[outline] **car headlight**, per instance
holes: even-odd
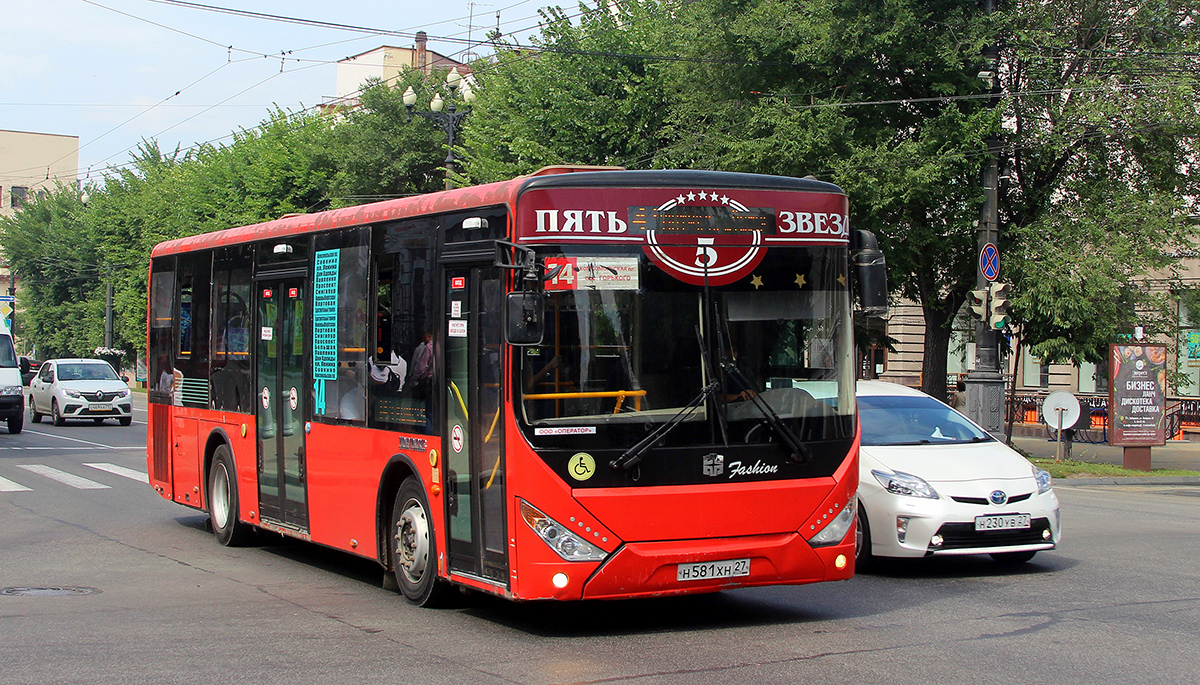
[[[605,551],[586,541],[523,500],[520,500],[521,514],[525,521],[542,540],[561,557],[567,561],[602,561],[609,555]]]
[[[1038,494],[1044,494],[1048,492],[1052,489],[1052,475],[1047,471],[1033,466],[1033,473],[1038,486]]]
[[[117,397],[122,398],[129,397],[131,394],[131,390],[125,389],[118,392]]]
[[[23,394],[23,386],[17,385],[15,386],[6,386],[0,387],[0,395],[19,395]]]
[[[843,540],[853,524],[857,508],[856,497],[854,495],[838,515],[831,520],[826,526],[809,539],[810,546],[815,548],[837,544]]]
[[[81,395],[80,391],[71,389],[64,389],[63,391],[66,396],[73,398],[81,398]]]
[[[878,470],[872,470],[872,473],[888,492],[893,494],[923,498],[939,499],[938,493],[924,480],[917,476],[901,472],[889,472]]]

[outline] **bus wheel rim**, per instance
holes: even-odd
[[[229,514],[229,492],[228,475],[223,466],[218,465],[214,480],[211,496],[211,515],[217,528],[222,529],[227,525]]]
[[[408,499],[398,520],[395,537],[398,563],[403,574],[413,584],[419,583],[425,574],[428,565],[429,549],[429,526],[426,513],[421,503],[414,499]]]

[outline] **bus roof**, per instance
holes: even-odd
[[[694,170],[654,170],[628,171],[618,167],[574,166],[549,166],[528,175],[510,180],[419,195],[309,214],[288,215],[275,220],[165,241],[154,246],[151,256],[158,257],[308,233],[503,204],[512,208],[519,194],[532,189],[598,187],[640,187],[694,185],[716,188],[745,188],[843,194],[838,186],[811,178],[797,178],[743,173]]]

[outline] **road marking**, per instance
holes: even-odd
[[[110,486],[46,466],[33,464],[35,465],[17,465],[18,467],[43,476],[78,489],[109,489]]]
[[[72,446],[4,446],[0,448],[0,452],[7,451],[54,451],[58,452],[71,451],[95,451],[94,447]],[[144,447],[111,447],[110,450],[115,451],[133,451],[145,453]]]
[[[38,431],[25,429],[27,430],[25,432],[36,435],[55,438],[90,445],[104,449],[115,449],[113,446],[80,439],[63,436],[51,433],[46,433]]]
[[[148,484],[148,474],[132,469],[109,463],[84,463],[84,466],[90,467],[120,476]]]
[[[0,492],[31,491],[31,488],[29,488],[4,478],[0,476]]]

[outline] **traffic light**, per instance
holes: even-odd
[[[974,316],[982,320],[986,318],[987,314],[987,290],[981,289],[969,291],[968,302],[971,310]]]
[[[1001,330],[1008,324],[1011,318],[1007,312],[1011,288],[1005,283],[994,282],[988,286],[989,301],[989,316],[987,320],[989,327],[994,330]]]

